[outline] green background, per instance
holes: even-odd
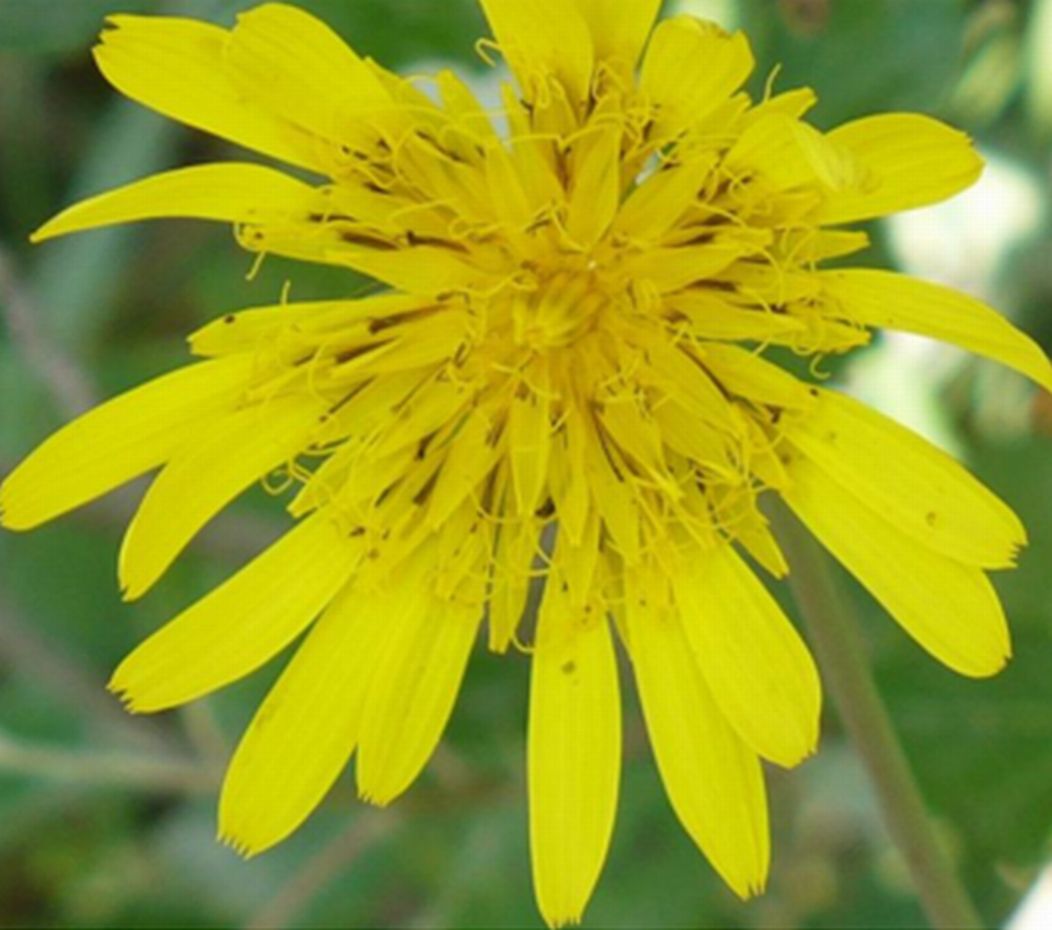
[[[476,653],[443,747],[416,787],[389,811],[359,806],[347,778],[309,824],[279,850],[247,863],[213,841],[217,780],[234,743],[280,663],[215,697],[159,718],[128,718],[102,688],[110,669],[138,640],[233,570],[284,526],[279,503],[260,491],[246,495],[142,603],[121,605],[114,577],[116,548],[136,488],[27,536],[0,535],[0,926],[540,926],[530,889],[523,769],[528,660]],[[227,228],[177,221],[86,234],[32,249],[26,235],[57,209],[81,196],[162,168],[229,155],[228,148],[119,100],[94,70],[88,51],[106,13],[179,11],[228,23],[243,4],[213,0],[0,0],[0,472],[83,405],[183,362],[185,333],[215,315],[276,299],[288,279],[296,298],[350,294],[356,286],[347,274],[268,259],[257,278]],[[990,925],[1003,923],[1049,859],[1052,795],[1052,402],[993,366],[949,358],[934,365],[879,341],[847,375],[878,395],[893,381],[917,415],[1023,515],[1033,537],[1019,570],[996,578],[1013,625],[1016,658],[1000,677],[983,683],[959,679],[925,656],[854,585],[849,585],[881,687],[944,839]],[[699,0],[694,4],[750,31],[760,65],[754,89],[780,61],[779,88],[810,84],[822,97],[813,118],[822,126],[880,110],[915,109],[953,120],[1026,184],[1021,208],[1039,210],[1048,198],[1052,125],[1052,2],[999,0]],[[887,839],[871,791],[830,707],[819,756],[792,772],[770,771],[774,862],[768,894],[746,905],[735,901],[681,832],[663,797],[634,700],[629,694],[623,795],[612,851],[585,923],[593,927],[913,927],[922,922],[907,870]],[[424,72],[445,60],[484,81],[486,71],[472,50],[483,21],[469,0],[303,0],[357,46],[392,67]],[[1006,249],[997,241],[983,285],[996,305],[1052,345],[1052,268],[1048,220],[1038,219]],[[910,259],[889,227],[876,227],[873,263]],[[969,230],[951,222],[932,234],[943,249]],[[987,223],[981,206],[964,225]]]

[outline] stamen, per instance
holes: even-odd
[[[261,251],[255,255],[250,268],[245,277],[246,282],[253,282],[257,277],[267,256],[267,252]]]
[[[497,68],[497,61],[486,53],[491,51],[502,54],[499,44],[491,39],[483,37],[476,40],[474,47],[475,54],[490,68]]]
[[[766,79],[763,93],[762,102],[766,103],[772,98],[773,94],[774,85],[782,70],[782,63],[778,62],[772,67]]]

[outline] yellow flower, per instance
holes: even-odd
[[[809,651],[741,553],[779,579],[788,569],[757,500],[774,492],[925,649],[964,675],[994,674],[1011,652],[1005,618],[985,571],[1009,567],[1026,536],[1015,514],[950,458],[853,399],[800,381],[769,360],[773,348],[815,358],[864,346],[876,326],[922,333],[991,357],[1051,387],[1052,367],[1038,347],[995,312],[960,293],[884,271],[817,267],[865,248],[867,236],[843,225],[944,199],[975,181],[982,165],[965,136],[925,116],[894,114],[861,119],[824,134],[802,120],[816,98],[806,88],[753,100],[740,89],[754,66],[747,40],[687,16],[652,25],[660,0],[482,0],[499,49],[515,74],[499,113],[486,112],[451,71],[433,77],[434,95],[356,55],[323,24],[294,7],[268,3],[240,16],[233,30],[184,19],[114,16],[95,53],[100,70],[119,91],[165,115],[302,169],[296,177],[252,163],[208,164],[162,173],[72,207],[45,225],[35,239],[160,215],[232,222],[245,249],[351,268],[389,286],[377,296],[255,308],[217,320],[190,337],[200,361],[112,400],[51,436],[8,477],[0,493],[5,526],[29,529],[144,473],[159,470],[122,542],[118,574],[128,599],[144,594],[214,513],[263,476],[282,466],[300,486],[288,509],[299,522],[285,537],[134,650],[111,682],[133,711],[155,712],[198,698],[248,674],[308,632],[236,750],[220,799],[220,835],[247,855],[270,848],[309,816],[354,754],[361,797],[385,805],[409,787],[439,741],[483,619],[493,651],[517,645],[532,655],[528,763],[532,865],[540,910],[552,926],[579,920],[608,851],[618,792],[622,729],[614,631],[630,657],[658,766],[677,816],[726,882],[743,897],[763,889],[770,852],[761,759],[792,767],[815,750],[821,689]],[[545,579],[535,633],[519,629],[529,586]]]

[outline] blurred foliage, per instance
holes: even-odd
[[[101,691],[107,672],[136,641],[233,569],[256,538],[260,547],[279,519],[276,503],[255,491],[234,508],[242,533],[187,554],[156,594],[136,606],[121,606],[113,576],[121,506],[94,508],[27,537],[0,537],[0,926],[540,926],[530,893],[523,770],[528,660],[476,654],[442,750],[421,781],[395,809],[374,814],[357,804],[346,778],[320,813],[284,847],[248,864],[213,841],[216,775],[276,668],[187,710],[148,720],[127,719]],[[0,244],[57,359],[68,353],[105,395],[181,362],[185,333],[214,315],[275,299],[288,279],[295,297],[352,295],[362,284],[345,273],[270,260],[248,281],[251,262],[225,229],[177,221],[92,233],[30,251],[25,236],[54,210],[77,197],[164,167],[224,156],[228,148],[119,101],[94,71],[87,49],[107,12],[176,11],[227,22],[249,3],[218,0],[0,0]],[[938,389],[937,400],[975,470],[1026,518],[1033,540],[1019,570],[997,579],[1014,627],[1016,659],[999,679],[976,683],[956,677],[926,658],[851,582],[884,692],[930,804],[986,918],[1001,923],[1048,858],[1052,802],[1052,607],[1047,580],[1052,557],[1052,407],[1045,398],[1012,436],[990,430],[977,408],[1029,404],[1029,395],[964,367]],[[775,86],[811,85],[822,97],[814,117],[821,126],[883,109],[915,109],[950,118],[1040,180],[1041,197],[1048,198],[1052,120],[1052,0],[724,0],[714,5],[750,32],[761,66],[753,90],[761,93],[771,65],[782,63]],[[625,775],[615,845],[585,925],[599,927],[912,927],[922,922],[904,867],[888,843],[867,785],[829,710],[821,754],[794,773],[770,772],[775,850],[769,893],[744,906],[731,897],[678,828],[663,796],[632,697],[628,697]],[[362,50],[395,67],[423,70],[446,60],[486,80],[472,43],[484,26],[471,0],[302,0]],[[68,415],[10,329],[0,340],[0,471]],[[1051,345],[1049,230],[1045,229],[1017,248],[995,281],[1001,305]],[[872,261],[890,261],[881,228]]]

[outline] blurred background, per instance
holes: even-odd
[[[279,502],[253,491],[214,526],[148,599],[131,606],[120,604],[114,561],[134,489],[27,536],[0,535],[0,926],[292,926],[539,927],[529,880],[524,775],[527,660],[476,654],[443,747],[417,786],[389,812],[359,806],[348,778],[304,829],[280,849],[247,863],[214,841],[215,792],[226,758],[277,668],[179,712],[152,718],[128,718],[102,688],[110,669],[135,643],[262,548],[284,525]],[[184,335],[213,316],[277,299],[287,279],[295,299],[349,295],[358,284],[346,273],[268,259],[250,280],[251,261],[224,227],[175,221],[84,234],[31,250],[26,235],[57,209],[82,196],[163,168],[227,156],[228,148],[122,101],[95,72],[88,51],[106,13],[185,13],[227,23],[248,3],[223,0],[0,0],[0,475],[53,428],[96,400],[186,361]],[[914,338],[892,337],[826,371],[854,391],[953,450],[1020,512],[1033,536],[1019,570],[996,578],[1013,625],[1016,659],[995,681],[967,682],[930,661],[850,582],[880,685],[948,848],[989,923],[1027,930],[1052,926],[1039,893],[1052,842],[1052,402],[1009,372]],[[749,31],[757,53],[756,93],[776,63],[778,88],[810,84],[822,98],[813,118],[821,127],[881,110],[915,109],[951,120],[974,135],[990,164],[979,186],[950,203],[875,227],[871,261],[953,284],[985,298],[1052,347],[1052,234],[1047,210],[1052,179],[1052,0],[669,0],[666,12],[691,11]],[[865,778],[829,708],[821,754],[792,773],[770,771],[775,862],[767,895],[743,906],[723,887],[675,823],[659,784],[632,695],[628,695],[626,765],[613,851],[585,922],[590,927],[889,928],[923,924],[904,865],[889,843]],[[453,63],[493,99],[496,78],[472,52],[483,22],[471,0],[296,0],[324,17],[361,51],[410,74]]]

